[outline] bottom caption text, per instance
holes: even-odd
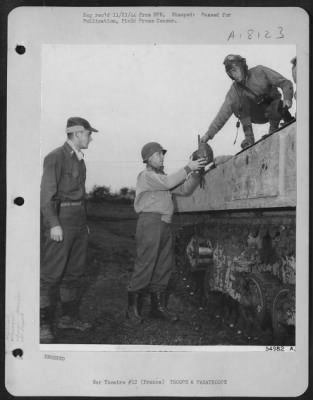
[[[217,384],[224,385],[228,384],[227,379],[130,379],[126,380],[122,379],[93,379],[92,383],[95,385],[102,385],[100,384],[109,385],[163,385],[167,384],[172,385],[213,385]]]

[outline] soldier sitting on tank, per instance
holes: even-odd
[[[248,69],[245,59],[238,55],[228,55],[224,61],[226,72],[230,78],[234,81],[226,96],[225,100],[217,115],[209,127],[207,132],[202,136],[201,141],[206,142],[214,137],[233,114],[238,118],[237,128],[240,120],[243,127],[245,138],[241,144],[241,148],[245,148],[255,143],[252,123],[261,124],[269,122],[269,134],[278,129],[281,119],[285,123],[290,122],[293,118],[288,109],[292,106],[293,90],[293,86],[292,82],[273,70],[261,65]],[[278,87],[283,91],[283,101],[281,97]]]

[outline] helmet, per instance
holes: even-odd
[[[163,153],[164,154],[165,154],[167,150],[163,149],[163,148],[159,143],[155,142],[150,142],[146,144],[145,144],[142,149],[141,151],[141,155],[144,163],[146,163],[148,160],[154,153],[162,151]]]
[[[226,68],[231,65],[234,64],[239,64],[241,63],[245,64],[247,60],[239,55],[227,55],[224,60],[223,63],[224,64]]]
[[[241,65],[245,68],[243,69],[247,69],[246,59],[242,57],[239,55],[229,55],[227,56],[226,56],[223,62],[224,66],[225,64],[226,73],[234,64],[237,65]]]
[[[226,56],[223,62],[224,63],[226,72],[230,77],[232,79],[234,78],[230,75],[229,71],[233,65],[237,65],[241,67],[242,70],[244,75],[246,75],[248,71],[248,67],[246,63],[246,59],[242,57],[239,55],[230,55]]]
[[[201,142],[198,149],[192,153],[192,159],[195,160],[199,159],[200,158],[205,158],[206,160],[206,165],[207,165],[214,161],[214,155],[211,146],[206,143]]]
[[[297,65],[297,57],[293,57],[290,62],[291,62],[292,65],[295,66]]]

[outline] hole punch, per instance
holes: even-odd
[[[22,197],[16,197],[14,200],[14,204],[19,205],[17,206],[22,206],[24,203],[24,198]]]
[[[26,50],[26,47],[22,45],[17,45],[15,48],[16,53],[20,55],[21,55],[25,54]]]
[[[15,349],[12,351],[12,355],[16,358],[22,358],[23,354],[23,350],[18,348],[19,349]]]

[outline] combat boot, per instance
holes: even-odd
[[[151,295],[151,309],[150,313],[152,317],[159,318],[165,320],[169,322],[174,322],[178,321],[178,316],[169,312],[167,308],[167,306],[169,298],[169,294],[166,290],[161,292],[152,292]]]
[[[138,325],[142,323],[143,319],[141,315],[141,311],[143,298],[143,294],[140,292],[130,292],[132,291],[128,292],[128,309],[126,315],[126,319],[133,325]]]
[[[54,339],[54,336],[52,328],[52,311],[50,307],[43,307],[45,308],[40,308],[40,343],[52,343]]]
[[[269,129],[268,133],[270,134],[277,130],[278,128],[279,130],[279,125],[280,121],[278,120],[270,120],[269,123]]]
[[[292,115],[287,107],[284,107],[282,110],[282,117],[284,121],[284,123],[288,123],[294,120],[296,119],[292,116]]]
[[[242,141],[241,146],[242,149],[246,148],[254,144],[255,142],[255,140],[253,130],[251,125],[248,125],[243,127],[244,131],[245,139]]]
[[[85,331],[91,328],[92,326],[89,322],[81,321],[78,317],[78,305],[77,301],[71,301],[69,302],[62,302],[62,309],[63,315],[60,317],[58,321],[58,325],[57,325],[59,329],[72,329],[80,331]]]

